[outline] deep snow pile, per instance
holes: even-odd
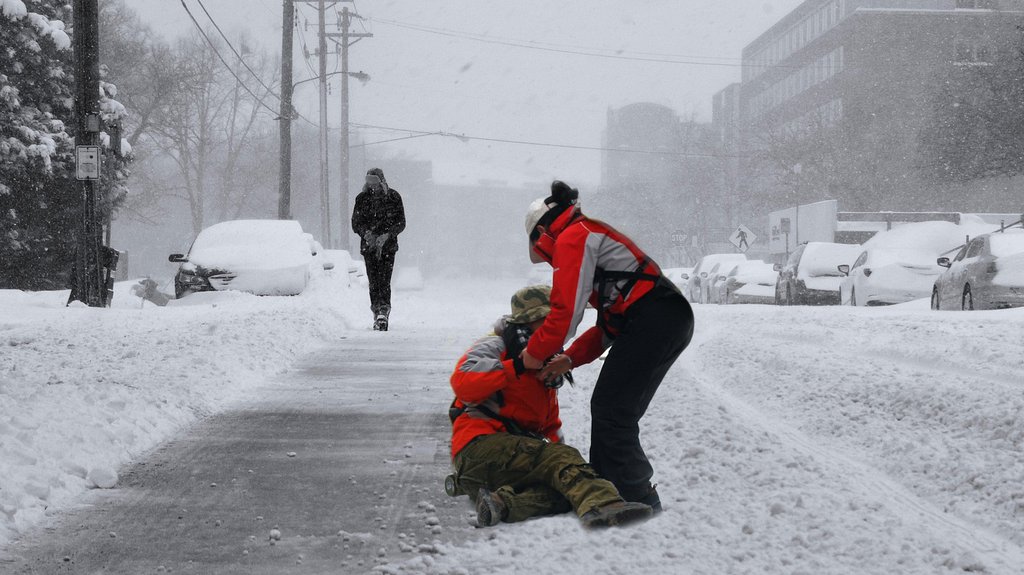
[[[347,280],[332,271],[314,277],[308,290],[296,297],[264,298],[236,292],[200,293],[158,308],[127,293],[132,282],[118,283],[112,310],[64,306],[68,292],[26,293],[0,289],[0,544],[17,532],[38,522],[47,510],[61,507],[88,487],[111,487],[118,467],[148,450],[201,415],[212,412],[270,376],[285,369],[298,356],[347,330],[353,318],[369,317],[366,289],[360,286],[349,288]]]

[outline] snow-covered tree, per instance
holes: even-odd
[[[66,287],[73,259],[80,202],[74,179],[74,92],[73,49],[64,22],[71,19],[70,5],[60,0],[0,0],[0,288],[49,289]],[[101,215],[108,216],[126,194],[124,163],[107,160],[99,208]],[[126,116],[123,106],[115,100],[116,87],[104,81],[97,93],[104,126]],[[110,138],[104,131],[102,142],[109,150]]]
[[[73,251],[75,217],[78,206],[73,185],[73,143],[68,126],[73,116],[72,56],[71,41],[64,29],[63,19],[71,16],[62,2],[31,2],[31,11],[22,0],[0,0],[0,231],[0,287],[31,289],[61,287],[66,283]]]

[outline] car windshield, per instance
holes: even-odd
[[[990,236],[991,254],[997,257],[1004,257],[1015,254],[1024,252],[1024,233],[997,233]]]

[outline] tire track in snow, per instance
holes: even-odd
[[[712,378],[696,374],[687,369],[687,375],[708,394],[749,425],[762,429],[796,451],[813,459],[836,475],[856,479],[853,483],[861,486],[863,493],[882,499],[889,508],[902,516],[912,518],[954,546],[967,548],[974,553],[986,572],[1005,573],[1019,573],[1024,561],[1024,549],[991,530],[951,513],[944,512],[880,470],[856,458],[842,454],[833,447],[817,442],[794,426],[767,415],[736,396]],[[699,350],[726,332],[721,328],[712,328],[696,335],[690,349]],[[969,565],[969,560],[967,566],[977,571],[978,565]],[[775,339],[788,340],[776,334]],[[808,342],[804,339],[800,339],[801,344]]]
[[[860,351],[853,349],[847,350],[829,346],[826,341],[820,338],[809,338],[805,334],[769,332],[761,332],[757,337],[783,342],[795,343],[804,347],[811,346],[825,350],[830,354],[843,356],[858,360],[873,361],[883,361],[889,364],[899,365],[927,372],[935,372],[939,377],[948,378],[952,375],[974,380],[982,380],[999,385],[1013,391],[1019,391],[1024,383],[1024,376],[1017,374],[1006,374],[978,371],[950,361],[946,358],[940,357],[906,356],[890,349],[870,348]]]

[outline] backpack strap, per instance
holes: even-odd
[[[486,406],[479,405],[457,407],[454,398],[449,409],[449,417],[452,423],[460,416],[464,414],[470,409],[477,411],[487,417],[503,424],[509,434],[533,438],[545,441],[548,439],[539,433],[527,430],[511,419],[503,417],[499,415]]]
[[[598,287],[599,306],[597,324],[610,337],[614,336],[609,331],[609,327],[616,329],[621,322],[614,318],[607,318],[605,313],[614,303],[616,298],[605,294],[609,283],[616,283],[623,280],[627,280],[619,291],[619,296],[625,298],[639,281],[647,281],[658,282],[662,276],[642,272],[651,262],[650,258],[645,257],[635,271],[613,270],[608,270],[598,267],[595,271],[595,281]],[[613,320],[610,326],[609,319]]]

